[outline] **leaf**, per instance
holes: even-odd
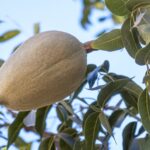
[[[98,67],[94,64],[89,64],[87,65],[86,76],[96,68]]]
[[[140,113],[142,123],[145,129],[149,134],[150,132],[150,99],[149,94],[147,89],[145,89],[142,93],[139,98],[138,105],[139,115]]]
[[[143,17],[144,19],[145,12],[146,11],[142,12],[140,12],[137,16],[136,14],[136,19],[135,19],[133,27],[137,27],[138,29],[138,25],[142,22]]]
[[[124,16],[128,14],[129,12],[126,6],[126,4],[127,0],[105,0],[106,5],[110,11],[116,15],[120,16]]]
[[[73,137],[70,135],[66,133],[62,133],[64,132],[60,133],[59,132],[58,136],[60,139],[60,146],[62,150],[67,150],[65,149],[70,150],[71,150],[74,145],[75,141]]]
[[[23,43],[20,43],[14,47],[12,51],[12,53],[16,51]]]
[[[8,132],[8,139],[7,148],[9,148],[9,147],[16,139],[19,134],[20,131],[23,126],[23,121],[25,117],[29,114],[29,111],[25,112],[20,112],[17,116],[15,120],[13,122],[9,127]]]
[[[123,136],[122,134],[123,138],[123,150],[129,150],[135,135],[136,128],[137,124],[137,122],[131,122],[128,124],[127,125],[124,129],[123,132]]]
[[[0,59],[0,67],[3,65],[4,61],[5,60]]]
[[[111,128],[118,127],[119,128],[124,120],[126,116],[126,112],[124,110],[120,109],[119,109],[115,111],[114,111],[109,118],[109,120]]]
[[[122,26],[121,30],[122,36],[122,40],[125,47],[130,56],[134,58],[136,53],[140,47],[139,46],[139,42],[138,44],[135,38],[132,30],[131,29],[131,21],[130,19],[126,19],[126,20]]]
[[[136,137],[140,136],[144,131],[145,133],[145,130],[143,126],[141,126],[138,131],[138,132],[135,137]]]
[[[60,104],[72,115],[74,115],[73,109],[72,109],[71,105],[70,105],[65,101],[60,101]]]
[[[36,119],[35,128],[36,130],[40,135],[42,137],[46,124],[45,125],[46,119],[46,118],[49,112],[52,107],[52,105],[48,106],[42,108],[39,108],[36,113]]]
[[[123,89],[123,90],[128,92],[132,94],[133,95],[138,98],[141,93],[142,93],[143,89],[137,84],[132,80],[131,79],[129,83],[128,81],[128,83]]]
[[[19,146],[19,150],[31,150],[32,143],[27,143],[27,144],[20,147]]]
[[[18,137],[15,141],[15,146],[19,148],[20,147],[28,144],[20,137]]]
[[[45,139],[40,143],[39,150],[55,150],[54,139],[55,141],[54,136],[55,135],[51,135],[51,136]]]
[[[109,61],[107,60],[105,60],[103,64],[100,66],[100,70],[98,71],[108,73],[109,71],[109,66],[110,68]]]
[[[4,42],[16,36],[20,33],[20,30],[16,30],[18,29],[14,30],[11,30],[2,34],[0,37],[0,43],[3,42]]]
[[[150,43],[150,25],[148,24],[141,24],[143,25],[139,25],[138,24],[137,29],[141,37],[145,42],[146,44]]]
[[[126,104],[130,106],[130,107],[134,107],[137,111],[138,110],[137,105],[138,105],[137,102],[138,104],[138,99],[143,90],[142,89],[142,88],[133,81],[132,81],[128,82],[128,83],[123,89],[121,92],[121,95]]]
[[[34,26],[34,34],[36,34],[40,33],[40,23],[35,23]]]
[[[105,112],[101,112],[99,115],[99,118],[101,123],[110,135],[113,136],[111,127],[109,121],[107,117],[104,113]]]
[[[58,104],[56,108],[57,115],[60,121],[63,122],[67,121],[68,115],[67,111],[66,110],[62,105]]]
[[[112,96],[120,91],[130,80],[128,79],[118,79],[120,80],[113,81],[109,83],[103,88],[101,90],[99,94],[98,95],[97,102],[100,107],[104,107],[107,102]]]
[[[149,150],[150,146],[150,137],[148,135],[146,138],[142,138],[138,139],[138,144],[140,148],[140,150]]]
[[[137,110],[138,110],[137,106],[138,107],[137,105],[138,101],[138,97],[134,96],[134,95],[127,91],[121,91],[121,95],[124,101],[128,108],[129,107],[133,107]]]
[[[90,72],[87,76],[87,81],[89,85],[89,88],[92,88],[94,84],[97,79],[99,70],[100,70],[100,67],[95,68],[92,72]]]
[[[149,64],[150,62],[150,42],[146,47],[142,48],[136,53],[135,60],[137,64],[142,65]]]
[[[80,140],[76,140],[73,147],[73,150],[82,150],[81,145],[81,144]]]
[[[97,137],[100,124],[99,117],[99,113],[95,112],[87,112],[84,118],[83,123],[83,133],[85,137],[86,147],[90,150],[95,150],[95,145],[96,137]]]
[[[66,127],[68,128],[64,128],[58,135],[59,139],[59,144],[62,150],[72,150],[73,147],[75,143],[75,139],[78,138],[77,131],[75,129],[68,127],[70,128]]]
[[[103,50],[110,51],[118,50],[124,47],[122,40],[121,33],[120,29],[117,29],[113,30],[111,32],[105,33],[99,37],[99,38],[95,40],[91,43],[91,47],[94,49],[99,49]]]
[[[72,101],[76,98],[77,98],[79,94],[80,94],[84,87],[87,82],[88,81],[84,80],[76,91],[74,92],[72,97],[71,100]]]
[[[132,11],[137,8],[141,6],[148,5],[150,4],[150,1],[148,0],[128,0],[126,4],[127,8],[131,11]]]

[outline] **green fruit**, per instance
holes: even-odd
[[[85,50],[80,42],[73,36],[67,33],[62,32],[58,31],[49,31],[38,34],[29,39],[13,53],[11,57],[4,63],[0,69],[0,103],[7,106],[9,108],[16,110],[23,111],[40,108],[41,107],[46,106],[61,100],[72,93],[73,91],[77,89],[83,80],[86,70],[86,54]]]

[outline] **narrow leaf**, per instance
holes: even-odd
[[[138,143],[140,150],[149,150],[150,146],[150,137],[148,135],[146,138],[142,138],[138,139]]]
[[[137,25],[137,29],[141,37],[144,41],[146,44],[150,43],[150,25],[148,24],[143,24],[138,26]]]
[[[50,109],[52,108],[52,104],[51,106],[44,107],[37,110],[36,115],[36,119],[35,128],[40,135],[42,137],[45,127],[46,123],[45,125],[46,119],[46,118]]]
[[[29,110],[28,112],[20,112],[17,116],[15,120],[13,122],[9,127],[8,132],[8,139],[7,148],[9,148],[9,147],[16,139],[19,134],[20,131],[23,126],[23,121],[25,117],[29,114]]]
[[[103,88],[101,90],[99,94],[98,95],[97,102],[100,107],[104,107],[107,102],[112,96],[120,91],[130,80],[128,79],[118,79],[120,80],[116,80],[109,83]]]
[[[141,118],[142,123],[145,129],[149,134],[150,132],[150,99],[149,94],[147,89],[145,89],[142,93],[139,98],[138,105],[139,111]]]
[[[91,43],[92,48],[97,49],[103,50],[110,51],[118,50],[124,47],[122,40],[121,33],[120,29],[117,29],[113,30],[111,32],[105,33],[102,35],[97,39],[92,42],[92,45]]]
[[[54,135],[51,135],[51,136],[47,138],[42,141],[39,147],[39,150],[55,150],[54,139]]]
[[[20,33],[20,30],[13,30],[6,32],[0,36],[0,42],[4,42],[16,36]]]
[[[142,65],[149,64],[150,62],[150,44],[148,44],[148,45],[143,48],[142,48],[136,53],[135,60],[137,64]]]
[[[99,118],[101,123],[110,135],[113,136],[112,134],[112,130],[108,119],[106,115],[105,116],[104,112],[102,112],[99,114]]]
[[[128,0],[126,4],[127,8],[131,11],[138,7],[146,5],[150,5],[150,1],[148,0]]]
[[[123,150],[129,150],[135,135],[136,128],[137,124],[136,122],[132,122],[130,123],[124,128],[123,133]]]
[[[125,47],[130,56],[134,58],[137,51],[138,51],[139,47],[139,45],[134,37],[133,30],[132,32],[131,25],[131,20],[129,19],[127,19],[124,23],[121,30],[122,34],[122,40]]]
[[[95,145],[96,137],[97,137],[100,124],[99,119],[99,113],[95,112],[91,112],[93,113],[89,113],[87,117],[84,117],[83,129],[83,133],[85,137],[86,145],[86,146],[89,150],[93,150],[95,149]]]
[[[0,67],[3,65],[4,61],[5,60],[0,59]]]
[[[76,140],[73,147],[73,150],[82,150],[81,145],[81,144],[80,140]]]
[[[127,8],[126,7],[126,0],[105,0],[106,5],[110,11],[116,15],[120,16],[124,16],[128,14],[129,12]]]
[[[126,116],[126,112],[124,110],[120,109],[119,109],[115,111],[114,111],[109,118],[109,120],[111,128],[118,127],[119,128],[124,120]]]

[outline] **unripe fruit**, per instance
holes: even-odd
[[[15,110],[24,111],[38,108],[49,105],[63,99],[77,89],[83,80],[85,74],[86,68],[86,54],[85,50],[80,42],[73,36],[67,33],[62,32],[58,31],[50,31],[41,33],[29,39],[12,54],[12,55],[4,64],[0,69],[0,103],[5,105],[10,108]]]

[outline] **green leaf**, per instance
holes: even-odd
[[[131,11],[132,11],[137,8],[141,6],[147,5],[145,6],[150,5],[150,1],[148,0],[128,0],[126,4],[127,8]]]
[[[23,121],[25,117],[29,114],[29,111],[25,112],[20,112],[17,116],[15,120],[13,122],[9,127],[8,132],[8,139],[7,148],[9,148],[9,147],[16,139],[19,134],[20,131],[23,126]]]
[[[129,150],[135,135],[136,128],[137,124],[137,122],[131,122],[128,124],[127,125],[124,129],[123,132],[123,136],[122,134],[123,138],[123,150]]]
[[[5,60],[0,59],[0,67],[3,65],[4,61]]]
[[[123,88],[125,92],[126,91],[132,94],[136,97],[140,97],[139,96],[142,92],[143,90],[139,85],[134,82],[135,81],[130,80],[130,82],[128,82],[128,84]]]
[[[121,95],[126,104],[130,106],[131,108],[131,106],[135,108],[137,110],[138,110],[137,105],[138,105],[137,102],[138,104],[138,99],[143,90],[142,89],[142,88],[133,81],[132,81],[128,82],[128,83],[123,89],[121,92]]]
[[[16,51],[23,43],[20,43],[14,47],[12,51],[12,53]]]
[[[99,115],[99,118],[101,123],[110,135],[113,136],[111,127],[109,121],[107,117],[104,113],[105,112],[101,112]]]
[[[52,105],[48,106],[42,108],[39,108],[36,113],[36,119],[35,128],[36,130],[40,135],[42,137],[46,124],[45,125],[46,121],[46,118],[49,112],[52,107]]]
[[[72,98],[71,99],[72,102],[75,98],[77,98],[79,94],[80,94],[84,87],[87,82],[85,79],[81,84],[73,94]]]
[[[125,47],[130,56],[134,58],[136,53],[140,47],[139,48],[139,44],[136,40],[134,36],[134,34],[132,30],[131,29],[131,20],[129,19],[127,19],[124,23],[121,30],[122,34],[122,40]]]
[[[31,150],[32,143],[27,143],[27,144],[20,147],[19,146],[19,150]]]
[[[74,115],[73,108],[70,106],[72,105],[70,105],[65,101],[61,101],[60,104],[72,115]]]
[[[67,121],[68,115],[68,114],[65,108],[60,104],[58,104],[56,108],[57,115],[60,121],[64,122]]]
[[[109,66],[109,61],[107,60],[106,59],[100,67],[100,70],[98,71],[108,73],[109,72],[109,68],[110,64]]]
[[[127,79],[118,79],[120,80],[116,80],[109,83],[103,88],[101,90],[99,94],[98,95],[97,102],[100,107],[104,107],[107,102],[114,94],[119,93],[119,91],[131,80]]]
[[[20,30],[19,30],[15,29],[17,30],[13,30],[3,33],[0,37],[0,42],[4,42],[16,36],[20,33]]]
[[[83,135],[84,133],[86,143],[86,147],[90,150],[95,150],[95,143],[98,133],[98,132],[100,125],[99,117],[99,113],[95,112],[90,112],[92,113],[87,112],[84,118],[83,123]]]
[[[55,150],[54,139],[55,141],[54,136],[55,135],[51,135],[51,136],[47,138],[42,141],[39,147],[39,150]]]
[[[73,147],[73,150],[82,150],[81,145],[81,144],[80,140],[76,140]]]
[[[128,14],[129,12],[126,6],[126,4],[127,0],[105,0],[106,5],[110,11],[116,15],[120,16],[124,16]]]
[[[109,120],[111,128],[118,127],[119,128],[124,120],[126,116],[126,112],[124,110],[120,109],[119,109],[115,111],[114,111],[109,118]]]
[[[35,23],[34,26],[34,34],[36,34],[40,33],[40,23]]]
[[[149,94],[147,89],[145,89],[140,96],[139,99],[138,103],[139,113],[140,114],[142,123],[145,129],[149,134],[150,132],[150,99]]]
[[[105,33],[99,37],[99,38],[95,40],[91,43],[91,47],[94,49],[98,49],[102,50],[111,51],[118,50],[124,47],[122,40],[121,33],[120,29],[117,29],[113,30],[111,32]]]
[[[138,110],[137,106],[138,107],[137,105],[138,101],[138,97],[134,96],[134,95],[127,91],[121,91],[121,95],[124,101],[128,108],[129,107],[133,107],[137,110]]]
[[[59,133],[58,136],[60,139],[60,146],[62,150],[67,150],[65,149],[69,150],[72,150],[73,145],[74,147],[75,142],[74,137],[73,139],[72,135],[65,133],[61,132],[63,133]]]
[[[19,147],[27,145],[27,143],[20,137],[18,137],[15,141],[15,146],[19,148]]]
[[[145,133],[145,130],[143,126],[141,126],[138,131],[136,135],[136,137],[140,136],[144,131]]]
[[[148,24],[141,24],[143,25],[139,25],[138,24],[137,29],[141,37],[145,42],[146,44],[150,43],[150,25]]]
[[[150,42],[146,47],[142,48],[136,53],[135,60],[137,64],[142,65],[149,64],[150,62]]]
[[[86,76],[95,69],[98,67],[94,64],[89,64],[87,65]]]
[[[150,146],[150,137],[148,135],[146,138],[142,138],[138,139],[138,144],[140,148],[140,150],[149,150]]]

